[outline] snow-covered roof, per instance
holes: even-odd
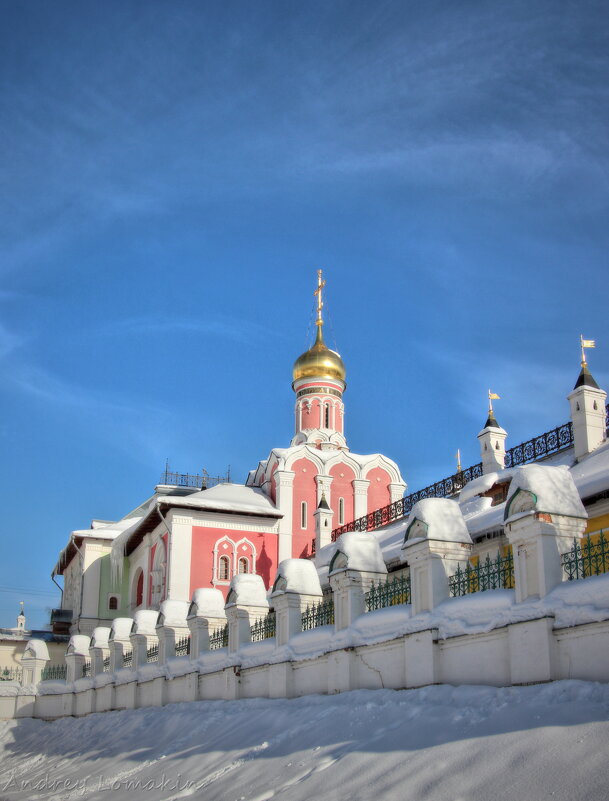
[[[572,468],[571,473],[581,497],[585,499],[599,493],[609,489],[609,441],[607,441],[590,454],[583,458]]]
[[[199,588],[194,591],[188,613],[188,616],[215,617],[225,617],[224,603],[225,604],[223,593],[218,589],[214,588]]]
[[[278,518],[283,517],[283,513],[278,509],[270,498],[260,489],[240,484],[226,483],[183,497],[163,496],[158,497],[158,503],[166,503],[171,506],[193,508],[211,511],[254,515]]]
[[[471,543],[472,541],[460,508],[456,501],[445,498],[428,498],[420,501],[414,506],[409,515],[406,530],[406,539],[423,538],[448,542],[463,543]]]
[[[290,592],[309,595],[316,595],[321,596],[322,592],[318,573],[314,564],[311,560],[291,558],[282,561],[278,567],[277,574],[273,588],[273,594],[277,593]]]
[[[515,469],[508,493],[505,509],[505,520],[511,519],[517,507],[514,505],[517,497],[523,491],[532,495],[532,511],[582,518],[586,518],[587,514],[582,503],[571,473],[567,466],[547,466],[533,463]],[[523,510],[519,508],[517,514]]]

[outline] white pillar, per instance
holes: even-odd
[[[466,567],[473,544],[464,542],[456,543],[438,540],[421,539],[418,541],[406,542],[403,550],[410,567],[412,615],[431,610],[449,597],[449,577],[455,573],[458,566]]]
[[[279,562],[292,556],[293,500],[293,484],[295,475],[294,471],[282,470],[276,470],[274,474],[276,483],[276,506],[283,513],[283,517],[279,519],[278,526],[278,556]]]
[[[37,685],[42,679],[42,672],[49,660],[48,648],[46,642],[37,639],[33,639],[28,641],[21,660],[22,673],[21,686]]]
[[[367,502],[368,489],[370,481],[366,479],[354,479],[352,483],[354,491],[354,519],[364,516],[368,513]]]

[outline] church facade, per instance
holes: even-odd
[[[87,633],[119,616],[130,616],[140,609],[157,609],[164,600],[189,601],[195,589],[209,587],[220,589],[226,597],[232,577],[244,572],[261,575],[267,588],[272,584],[279,562],[287,558],[308,558],[331,542],[332,530],[402,498],[406,485],[395,462],[381,454],[358,455],[349,449],[344,429],[346,370],[340,355],[326,346],[323,331],[323,280],[318,271],[316,341],[294,364],[292,386],[295,393],[295,433],[288,447],[274,449],[249,474],[244,484],[224,483],[200,490],[158,485],[153,496],[120,521],[113,523],[93,522],[92,529],[73,532],[52,573],[64,577],[62,608],[54,613],[57,620],[70,618],[70,632]]]

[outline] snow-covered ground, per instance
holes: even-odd
[[[253,700],[200,702],[63,719],[51,723],[30,719],[0,722],[0,800],[12,799],[99,799],[104,801],[198,799],[209,801],[287,801],[334,800],[467,801],[511,800],[604,801],[609,797],[609,685],[564,680],[546,685],[499,689],[475,686],[435,686],[412,691],[358,691],[332,696],[312,696],[291,700]]]

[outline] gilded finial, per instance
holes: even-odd
[[[456,454],[457,466],[457,473],[463,472],[462,471],[460,455],[460,449],[458,449]]]
[[[492,401],[494,399],[500,399],[500,396],[496,393],[491,392],[490,388],[488,391],[489,409],[489,415],[493,414],[493,410]]]
[[[326,284],[326,280],[322,280],[322,271],[320,268],[317,272],[318,278],[318,283],[317,288],[314,293],[315,296],[317,296],[317,314],[316,325],[320,327],[323,326],[323,322],[322,313],[323,305],[322,291]]]

